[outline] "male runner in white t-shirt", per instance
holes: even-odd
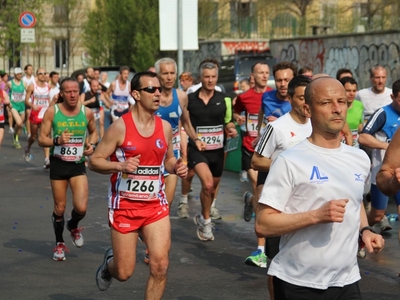
[[[268,124],[255,149],[252,159],[252,166],[263,172],[268,172],[272,161],[282,152],[301,142],[311,135],[311,123],[309,118],[305,115],[304,106],[304,92],[307,85],[311,82],[310,78],[303,76],[295,76],[289,83],[288,88],[289,100],[292,106],[291,111],[275,121]],[[266,238],[265,249],[265,255],[272,260],[279,250],[279,245],[280,237]],[[272,280],[272,276],[268,276],[268,287],[270,298],[274,299]],[[246,259],[246,264],[255,264],[252,260],[253,254]]]
[[[392,102],[390,95],[392,94],[392,89],[386,87],[387,75],[386,69],[382,66],[376,66],[370,69],[370,75],[371,87],[359,90],[355,98],[360,100],[364,106],[364,115],[366,120],[378,109]]]
[[[269,275],[275,276],[273,280],[275,299],[361,299],[358,283],[360,276],[356,255],[360,235],[369,253],[378,252],[384,247],[384,240],[369,227],[364,207],[362,203],[364,186],[369,170],[369,159],[363,151],[343,144],[340,135],[346,120],[347,100],[345,91],[340,82],[332,78],[318,78],[308,85],[305,92],[305,111],[307,116],[311,117],[312,132],[309,138],[280,154],[271,165],[270,171],[275,176],[268,176],[259,201],[259,211],[256,221],[256,230],[259,235],[268,237],[281,236],[279,251],[272,261],[268,271]]]

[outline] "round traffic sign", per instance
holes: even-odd
[[[25,11],[26,12],[22,12],[19,17],[19,23],[22,28],[32,28],[34,27],[36,23],[36,19],[35,15],[31,12]]]

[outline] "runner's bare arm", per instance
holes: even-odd
[[[386,142],[380,141],[377,139],[372,135],[368,133],[361,133],[359,137],[359,144],[372,148],[377,149],[381,149],[385,150],[388,148],[389,144]]]
[[[164,133],[166,140],[168,143],[168,148],[166,157],[164,161],[165,168],[167,172],[171,174],[175,174],[182,178],[186,178],[188,172],[186,163],[184,163],[182,158],[176,159],[173,152],[172,137],[172,130],[171,126],[168,122],[163,120],[163,127]]]
[[[38,143],[40,147],[50,147],[54,146],[53,138],[51,135],[53,118],[54,116],[54,106],[50,106],[46,111],[43,117],[43,120],[41,124],[40,133],[38,140]]]
[[[199,151],[201,151],[206,148],[206,144],[199,139],[194,128],[191,123],[189,113],[187,109],[188,103],[188,97],[186,93],[182,91],[178,90],[177,89],[178,94],[178,98],[182,109],[181,122],[185,130],[187,135],[194,141]]]
[[[87,129],[89,133],[88,142],[86,145],[85,150],[83,153],[84,156],[88,156],[93,154],[95,146],[93,145],[96,145],[98,141],[98,136],[96,128],[95,119],[94,114],[91,109],[85,107],[86,112],[86,116],[88,120],[88,122]]]
[[[105,133],[102,139],[96,148],[96,149],[92,155],[89,164],[89,168],[93,171],[104,174],[109,174],[119,172],[132,172],[132,168],[136,169],[131,159],[124,162],[112,162],[108,160],[108,159],[123,142],[125,137],[125,133],[126,131],[124,122],[121,118],[113,122],[110,126]],[[129,165],[130,161],[133,164]]]
[[[254,152],[254,153],[251,160],[251,167],[255,170],[263,172],[269,172],[270,164],[271,166],[272,161],[271,159],[263,156],[256,152]]]
[[[382,165],[380,170],[377,175],[376,180],[377,185],[380,191],[389,196],[396,194],[400,189],[400,130],[397,130],[392,139],[386,151]]]
[[[25,104],[28,109],[30,109],[34,108],[35,105],[34,105],[29,101],[34,90],[34,88],[33,84],[30,84],[27,89],[26,91]],[[37,108],[36,109],[37,111]]]
[[[260,131],[263,125],[264,113],[263,109],[261,107],[258,114],[258,125],[257,123],[258,136],[260,136]]]

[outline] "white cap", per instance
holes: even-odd
[[[18,67],[14,69],[14,74],[22,74],[23,72],[21,68]]]

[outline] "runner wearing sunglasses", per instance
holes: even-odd
[[[37,138],[38,130],[40,127],[45,112],[50,105],[51,100],[50,97],[50,87],[46,80],[45,73],[46,73],[44,68],[39,68],[36,73],[37,81],[30,84],[27,89],[26,93],[25,102],[26,107],[31,110],[29,118],[30,124],[30,130],[31,134],[28,140],[27,146],[24,152],[24,158],[26,162],[30,162],[33,157],[30,153],[31,146]],[[45,159],[43,168],[47,170],[50,166],[50,147],[43,147]],[[30,100],[33,95],[32,102]]]
[[[145,299],[161,299],[166,285],[169,260],[168,255],[171,242],[171,229],[168,202],[165,195],[163,170],[184,178],[187,174],[187,167],[182,160],[174,157],[172,141],[172,130],[170,124],[154,114],[160,104],[160,84],[155,73],[146,71],[138,73],[134,76],[131,83],[132,89],[131,94],[136,102],[131,111],[124,115],[109,127],[90,160],[90,168],[94,171],[104,174],[111,174],[109,204],[109,223],[111,227],[111,237],[112,247],[106,251],[103,262],[98,269],[96,277],[98,288],[103,291],[109,287],[113,277],[120,281],[126,281],[132,275],[135,268],[136,256],[136,249],[139,232],[143,235],[149,250],[150,260],[149,265],[150,275],[147,283]]]

